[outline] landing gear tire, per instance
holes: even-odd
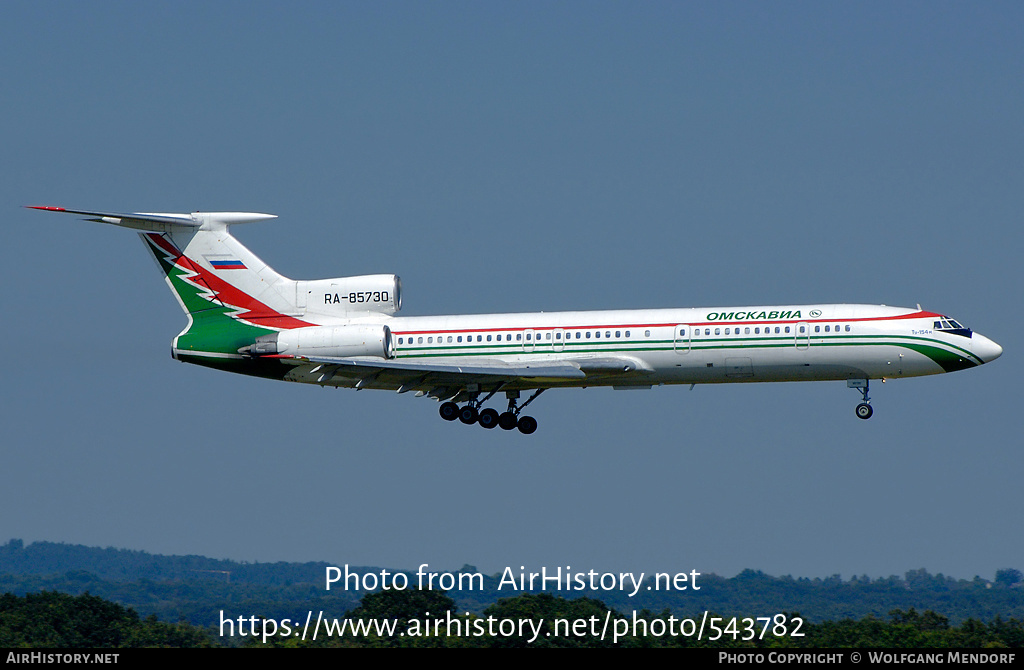
[[[536,431],[538,426],[537,422],[533,417],[527,416],[523,416],[518,419],[517,427],[519,431],[524,434],[531,434]]]
[[[492,429],[498,425],[499,421],[499,416],[497,411],[491,408],[487,408],[479,413],[478,422],[480,426],[486,429]]]
[[[873,408],[868,403],[862,403],[858,404],[855,411],[858,418],[866,420],[870,418],[873,414]]]
[[[439,413],[442,418],[447,421],[452,421],[459,417],[459,408],[457,404],[449,401],[442,404],[439,409]]]
[[[515,429],[517,426],[517,417],[513,412],[509,411],[501,414],[498,419],[498,425],[506,431]]]
[[[477,409],[469,405],[465,405],[460,411],[458,417],[461,422],[465,424],[470,425],[477,422],[478,418],[478,414]]]

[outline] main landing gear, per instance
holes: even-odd
[[[848,380],[848,387],[857,389],[862,393],[863,401],[857,405],[855,412],[857,417],[865,420],[871,418],[873,411],[868,395],[869,389],[869,380],[864,379],[862,380]]]
[[[520,416],[521,411],[542,393],[546,389],[539,389],[532,394],[522,406],[518,406],[519,391],[507,391],[508,407],[504,413],[499,414],[495,409],[489,408],[480,410],[480,407],[497,392],[497,388],[480,401],[475,393],[467,404],[460,408],[455,402],[449,401],[442,403],[439,409],[440,416],[447,421],[459,420],[463,423],[469,425],[476,423],[486,429],[492,429],[498,426],[507,431],[517,429],[524,434],[531,434],[536,431],[538,424],[532,416]]]

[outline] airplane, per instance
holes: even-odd
[[[869,381],[937,374],[975,367],[1000,357],[1001,346],[946,315],[922,310],[881,305],[838,304],[587,311],[398,317],[403,292],[399,276],[387,274],[295,281],[275,272],[229,233],[229,226],[273,219],[275,215],[241,212],[113,213],[29,205],[33,209],[81,215],[90,220],[137,230],[189,320],[171,344],[174,360],[254,376],[323,386],[413,392],[439,401],[442,419],[532,434],[538,422],[521,412],[549,388],[610,386],[614,389],[649,389],[657,385],[844,380],[863,395],[855,416],[870,419]],[[503,413],[483,405],[501,391],[509,404]]]

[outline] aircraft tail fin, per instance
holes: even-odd
[[[188,214],[148,213],[115,213],[65,209],[57,207],[33,206],[28,208],[83,215],[92,220],[137,230],[161,269],[167,283],[190,319],[188,325],[175,339],[173,347],[176,356],[181,353],[217,356],[239,356],[239,349],[252,344],[258,336],[282,330],[313,325],[299,318],[304,312],[297,307],[296,282],[277,273],[257,257],[228,232],[229,225],[274,219],[274,215],[243,212],[199,212]]]

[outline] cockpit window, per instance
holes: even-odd
[[[955,320],[948,317],[943,316],[941,320],[935,320],[933,326],[934,330],[966,337],[970,338],[973,335],[971,329],[964,326]]]

